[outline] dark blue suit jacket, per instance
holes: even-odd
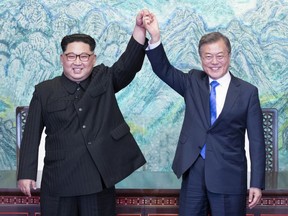
[[[204,71],[194,70],[185,73],[173,67],[170,63],[161,44],[155,49],[147,51],[147,55],[154,71],[160,79],[161,79],[177,92],[184,97],[186,106],[184,120],[172,168],[178,178],[188,170],[195,161],[199,155],[201,149],[205,143],[206,145],[205,174],[207,187],[211,192],[233,194],[246,193],[247,189],[247,162],[245,152],[245,132],[247,128],[249,140],[249,146],[251,161],[251,178],[250,187],[264,188],[265,170],[265,150],[263,126],[262,112],[256,87],[236,77],[231,74],[231,80],[222,112],[212,126],[210,126],[209,95],[209,80],[207,75]]]

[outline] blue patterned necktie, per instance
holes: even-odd
[[[216,87],[220,84],[216,81],[213,81],[209,84],[211,85],[210,98],[209,96],[210,102],[210,117],[211,124],[212,126],[215,121],[217,117],[216,102]],[[205,144],[202,149],[200,153],[202,158],[205,159],[206,148],[206,144]]]

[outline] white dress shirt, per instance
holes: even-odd
[[[224,106],[225,101],[229,85],[231,80],[231,76],[229,72],[227,72],[224,76],[218,79],[217,78],[217,82],[221,85],[218,85],[216,88],[216,105],[217,119]],[[209,77],[209,83],[210,83],[214,80]],[[211,90],[211,85],[210,88]]]

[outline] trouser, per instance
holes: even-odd
[[[66,197],[58,197],[50,196],[46,194],[41,194],[40,200],[41,216],[116,216],[116,200],[115,187],[111,187],[113,188],[105,189],[100,192],[92,194],[78,196]]]
[[[246,216],[246,194],[219,194],[210,192],[206,187],[205,180],[205,171],[204,173],[205,161],[202,157],[198,157],[198,158],[188,171],[184,174],[182,180],[182,184],[180,192],[179,207],[179,216],[207,216],[210,208],[212,216]]]

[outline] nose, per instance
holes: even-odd
[[[217,64],[218,63],[217,56],[213,56],[212,59],[212,61],[210,61],[214,64]]]
[[[82,61],[80,60],[80,56],[76,56],[76,58],[74,62],[74,64],[82,64]]]

